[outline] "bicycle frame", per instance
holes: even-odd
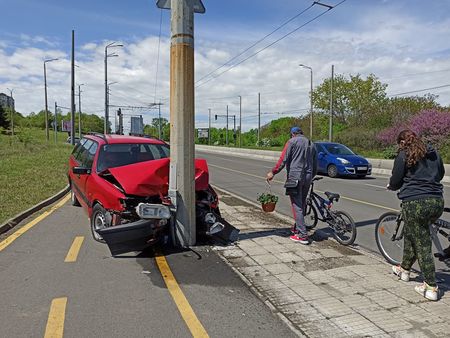
[[[330,219],[332,218],[329,210],[331,209],[332,205],[331,201],[324,198],[319,195],[315,192],[314,191],[314,181],[312,181],[309,195],[307,199],[308,200],[315,205],[316,208],[319,212],[322,218],[318,217],[319,220],[325,222]],[[329,205],[329,208],[324,208],[323,206],[326,201]]]

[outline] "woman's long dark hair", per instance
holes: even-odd
[[[397,138],[397,143],[399,146],[399,151],[404,150],[406,154],[406,163],[408,168],[412,167],[426,155],[426,147],[423,141],[411,130],[407,129],[400,132]]]

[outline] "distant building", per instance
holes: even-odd
[[[4,108],[10,108],[14,110],[14,99],[11,97],[3,93],[0,93],[0,106]]]

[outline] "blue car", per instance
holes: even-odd
[[[320,173],[328,174],[328,176],[334,178],[340,176],[354,176],[362,178],[368,175],[371,175],[372,167],[371,163],[363,157],[356,154],[344,145],[338,143],[326,142],[314,142],[317,151],[318,171]]]

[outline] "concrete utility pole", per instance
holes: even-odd
[[[209,113],[209,122],[208,127],[209,125],[208,130],[208,145],[211,145],[211,109],[208,109]]]
[[[58,58],[53,58],[55,59],[50,59],[44,60],[44,80],[45,100],[45,120],[46,134],[46,138],[48,142],[49,140],[49,134],[48,115],[48,108],[47,89],[46,69],[46,63],[58,60]]]
[[[158,119],[159,117],[158,123],[158,127],[159,139],[163,138],[162,137],[161,124],[162,123],[161,118],[161,102],[159,102],[158,107]]]
[[[194,246],[196,242],[195,184],[194,154],[195,150],[194,125],[194,40],[194,12],[201,13],[206,12],[201,0],[157,0],[157,7],[171,9],[171,45],[170,74],[170,126],[171,130],[170,137],[171,152],[169,180],[169,195],[176,210],[176,218],[175,233],[176,239],[182,247]]]
[[[79,106],[78,105],[79,111],[79,119],[78,124],[79,134],[79,138],[81,141],[81,118],[82,114],[81,103],[81,86],[85,84],[79,84],[78,86],[78,90]]]
[[[242,147],[242,98],[239,94],[239,147]]]
[[[57,142],[57,131],[58,127],[57,118],[57,103],[55,100],[55,108],[54,112],[55,110],[54,117],[54,131],[55,145]]]
[[[75,44],[75,39],[74,30],[72,30],[72,46],[71,67],[71,144],[75,146],[75,60],[74,62],[75,56],[74,46]]]
[[[15,108],[13,103],[12,105],[10,114],[11,124],[11,135],[14,136],[14,116]],[[6,88],[10,92],[11,102],[13,102],[13,89]]]
[[[329,126],[329,142],[332,142],[332,129],[333,111],[333,90],[334,72],[334,65],[332,65],[331,81],[330,86],[330,107]]]
[[[261,109],[260,100],[260,93],[258,93],[258,125],[257,142],[257,143],[259,147],[260,137],[260,127],[261,115],[261,111],[260,107]]]
[[[113,42],[105,46],[104,55],[104,60],[105,82],[105,108],[104,129],[104,134],[108,134],[110,132],[109,125],[109,106],[108,87],[107,66],[107,61],[109,57],[118,57],[118,54],[114,53],[112,53],[108,54],[108,48],[124,47],[123,46],[122,44],[118,44],[115,42]]]
[[[228,146],[229,143],[228,138],[228,132],[229,128],[228,127],[229,123],[228,118],[229,120],[229,115],[228,104],[226,107],[226,145]]]
[[[310,86],[311,84],[310,95],[310,138],[312,141],[313,137],[313,72],[312,67],[307,66],[303,64],[300,64],[299,66],[310,70],[311,77]]]

